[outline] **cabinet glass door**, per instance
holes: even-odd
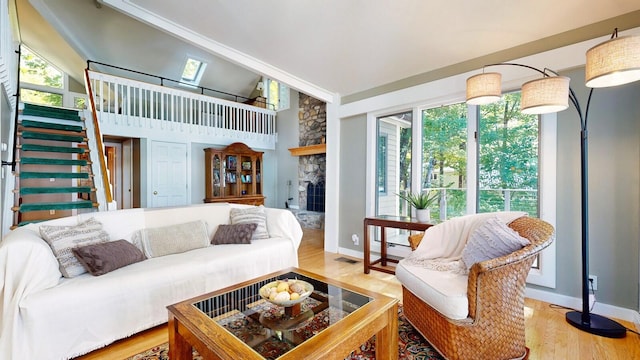
[[[225,177],[224,179],[225,183],[224,192],[224,196],[235,196],[238,194],[237,189],[238,178],[237,169],[237,162],[238,158],[234,155],[227,155],[225,158]]]
[[[242,156],[240,165],[241,169],[241,195],[253,195],[253,180],[252,158],[249,156]]]
[[[221,193],[221,162],[220,155],[214,154],[212,161],[212,168],[213,174],[212,179],[213,183],[212,190],[213,197],[220,197]]]
[[[256,192],[257,196],[262,194],[261,181],[261,162],[260,158],[257,158],[255,163],[256,163],[255,175],[256,177],[255,181],[256,185]]]

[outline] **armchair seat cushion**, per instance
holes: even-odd
[[[450,319],[457,320],[467,319],[469,306],[467,296],[468,276],[454,271],[444,271],[432,270],[424,267],[413,265],[409,261],[401,260],[396,268],[396,276],[403,286],[413,293],[424,302],[440,312],[444,316]]]

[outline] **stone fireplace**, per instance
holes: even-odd
[[[326,162],[326,156],[322,146],[325,142],[326,132],[326,103],[301,93],[299,93],[299,149],[303,150],[299,156],[298,175],[298,197],[299,211],[295,212],[303,227],[312,228],[324,228],[324,214]],[[316,150],[319,146],[323,150]]]

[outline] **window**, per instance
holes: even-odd
[[[467,135],[468,131],[467,116],[467,105],[462,103],[423,110],[422,115],[422,124],[423,128],[422,137],[422,190],[435,189],[441,192],[438,209],[432,209],[432,219],[445,219],[466,214],[467,192]]]
[[[63,97],[62,93],[64,89],[64,77],[62,72],[40,57],[26,47],[22,45],[20,57],[20,79],[21,83],[20,94],[21,101],[46,105],[57,106],[63,106]]]
[[[538,159],[539,117],[535,115],[527,115],[520,112],[520,92],[503,94],[502,100],[493,104],[483,105],[479,107],[478,132],[479,159],[478,164],[478,199],[477,212],[510,211],[525,211],[531,216],[535,217],[539,216],[538,202]]]
[[[188,83],[192,85],[199,85],[201,79],[204,71],[206,67],[206,63],[192,58],[188,58],[185,64],[181,78],[181,81]]]
[[[383,135],[379,135],[378,140],[377,163],[377,169],[378,193],[383,194],[387,194],[387,145],[388,135],[384,134]]]
[[[266,96],[267,103],[270,109],[277,111],[289,109],[290,107],[290,101],[289,88],[285,85],[271,79],[267,79]]]
[[[442,220],[468,213],[500,211],[525,211],[532,216],[539,216],[538,185],[538,116],[522,114],[520,110],[520,92],[504,94],[502,101],[479,107],[476,123],[477,132],[471,135],[477,139],[477,151],[472,152],[477,157],[469,159],[468,140],[470,129],[467,119],[467,104],[461,103],[423,110],[422,189],[437,189],[443,193],[439,209],[433,211],[431,215]],[[473,178],[477,178],[477,189],[473,189],[474,198],[468,199],[470,187],[476,184],[468,184],[467,179],[471,170]]]
[[[60,89],[64,89],[63,77],[63,73],[54,67],[49,63],[37,55],[28,48],[24,46],[21,46],[20,63],[20,81],[26,83],[54,88]]]
[[[384,191],[376,191],[376,215],[401,215],[406,216],[411,215],[411,207],[405,202],[399,200],[398,193],[405,193],[418,190],[411,188],[411,179],[412,169],[411,165],[412,153],[412,111],[380,117],[377,121],[377,127],[378,139],[385,145],[378,144],[379,148],[376,175],[378,182],[378,189],[380,189],[380,182],[384,181]]]
[[[46,105],[62,107],[63,105],[63,98],[62,94],[59,94],[25,88],[20,88],[20,99],[25,102]]]
[[[398,119],[401,115],[390,116],[368,115],[367,130],[368,147],[367,164],[368,178],[377,181],[367,181],[367,215],[406,215],[406,210],[396,200],[395,207],[390,202],[398,196],[389,196],[403,189],[422,190],[437,189],[441,191],[438,207],[431,209],[431,218],[436,221],[471,213],[506,210],[527,212],[530,216],[541,217],[550,222],[555,223],[557,128],[557,114],[527,115],[520,113],[520,92],[505,94],[500,102],[481,106],[469,106],[464,102],[430,108],[413,108],[404,115],[419,114],[413,134],[421,139],[413,145],[415,172],[410,178],[420,186],[400,188],[401,159],[411,158],[410,152],[404,158],[396,147],[412,139],[397,140],[394,134],[401,138],[402,131],[394,132],[385,130],[389,135],[385,140],[380,136],[387,125]],[[527,279],[529,283],[549,287],[555,287],[556,264],[555,245],[553,244],[538,257]],[[404,246],[394,245],[407,245],[406,235],[387,231],[387,241],[393,244],[387,251],[398,256],[407,256],[410,251]],[[387,193],[380,193],[381,169],[379,156],[382,145],[387,150],[386,177]]]
[[[79,109],[87,109],[86,100],[85,98],[81,97],[74,97],[74,108]]]

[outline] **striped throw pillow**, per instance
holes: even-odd
[[[268,239],[269,235],[266,222],[266,214],[264,210],[264,206],[261,206],[249,208],[231,208],[230,213],[231,224],[248,224],[255,223],[257,226],[252,236],[251,240]]]
[[[102,224],[94,218],[90,218],[84,222],[74,226],[56,226],[44,225],[40,226],[39,230],[42,237],[50,246],[59,263],[59,269],[63,276],[67,278],[71,278],[86,272],[86,270],[73,253],[72,250],[77,247],[110,241],[110,235],[104,230]]]

